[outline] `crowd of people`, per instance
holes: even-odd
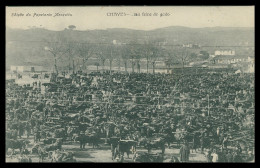
[[[76,133],[79,138],[81,134],[92,134],[105,139],[105,143],[109,143],[109,138],[118,137],[123,140],[130,139],[139,142],[146,141],[150,142],[159,137],[163,137],[167,146],[171,148],[173,143],[177,142],[180,153],[180,161],[185,162],[189,161],[190,150],[203,153],[209,162],[241,162],[254,160],[254,74],[238,74],[223,72],[210,72],[205,71],[198,73],[177,75],[165,74],[127,73],[94,72],[87,74],[80,71],[67,77],[63,74],[52,77],[50,83],[40,83],[35,82],[31,85],[18,86],[14,80],[7,80],[6,89],[6,130],[7,138],[16,140],[25,135],[29,136],[34,135],[34,143],[38,142],[49,137],[53,137],[60,132],[54,129],[63,129],[65,133],[60,136],[66,140],[72,140]],[[84,148],[85,143],[80,141],[80,148]]]

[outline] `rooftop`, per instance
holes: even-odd
[[[13,66],[42,66],[40,65],[35,63],[29,62],[22,62],[24,63],[20,63],[12,65]]]
[[[246,59],[249,57],[246,55],[220,55],[213,58],[214,59]]]

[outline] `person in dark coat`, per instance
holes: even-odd
[[[31,127],[29,122],[26,122],[25,129],[26,129],[27,137],[28,139],[31,133]]]
[[[13,139],[16,140],[17,140],[18,132],[16,129],[13,129],[12,134]]]
[[[208,163],[212,162],[212,155],[211,157],[212,151],[210,149],[206,154],[207,162],[210,162]]]
[[[240,154],[236,151],[235,150],[233,157],[233,161],[236,162],[243,162],[243,160]]]
[[[199,146],[199,138],[197,133],[194,133],[192,140],[192,153],[194,149],[195,151],[196,153],[196,151]]]
[[[174,156],[173,155],[170,161],[170,163],[175,163],[180,162],[178,158]]]
[[[202,134],[200,138],[200,143],[201,149],[201,153],[203,153],[204,149],[204,144],[205,146],[204,142],[205,143],[204,135]]]
[[[21,122],[20,121],[18,125],[20,126],[18,128],[19,138],[21,138],[22,134],[23,136],[24,130],[23,126]]]
[[[181,146],[180,151],[180,161],[183,162],[188,162],[189,160],[190,149],[189,145],[187,141],[185,141],[185,143]]]
[[[85,139],[86,138],[84,133],[85,132],[81,131],[79,136],[80,148],[81,149],[85,149],[85,142],[86,144]]]
[[[226,151],[225,150],[217,152],[218,154],[218,162],[223,162],[221,163],[226,162],[227,162],[226,159]]]
[[[222,144],[223,148],[227,149],[228,142],[228,138],[226,137],[224,137]]]
[[[233,156],[230,149],[229,151],[228,149],[228,151],[225,157],[226,157],[226,162],[233,162]]]
[[[239,143],[240,142],[237,142],[236,146],[236,150],[240,155],[242,153],[242,149]]]
[[[36,142],[40,141],[41,137],[40,135],[40,131],[39,128],[35,128],[34,135],[34,142],[38,143]]]

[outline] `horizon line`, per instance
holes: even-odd
[[[206,27],[196,27],[180,26],[165,26],[167,27],[162,27],[149,30],[137,29],[131,28],[127,28],[121,27],[123,28],[119,27],[109,28],[100,29],[102,28],[92,29],[75,29],[72,31],[86,31],[97,30],[101,30],[118,29],[126,29],[131,30],[148,31],[152,31],[160,29],[175,27],[180,27],[193,29],[197,29],[212,28],[253,28],[253,29],[256,27],[249,27],[243,26],[245,27],[239,26],[234,27],[226,26],[228,27],[222,26]],[[54,30],[49,28],[43,27],[36,27],[30,26],[30,28],[13,28],[9,26],[6,26],[6,29],[17,29],[22,30],[39,29],[43,29],[51,31],[64,31],[64,30],[69,28],[67,27],[63,28],[65,29],[59,30]]]

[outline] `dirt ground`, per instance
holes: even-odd
[[[65,142],[62,146],[62,150],[74,152],[74,154],[76,161],[77,162],[116,162],[115,160],[113,161],[111,153],[110,146],[106,144],[100,144],[100,148],[95,148],[93,149],[91,145],[86,145],[86,149],[81,150],[79,147],[79,143],[77,142]],[[164,158],[164,162],[169,162],[171,157],[175,156],[179,158],[179,150],[176,145],[177,144],[172,144],[170,148],[171,149],[166,148]],[[190,157],[190,162],[207,162],[207,161],[204,155],[199,151],[195,152],[191,152]],[[14,158],[20,154],[18,154],[14,155],[12,159],[10,156],[7,155],[11,152],[9,151],[8,150],[6,158],[6,162],[16,162],[18,161]],[[33,163],[34,162],[39,162],[39,159],[37,155],[34,155],[30,154],[29,157],[31,157]],[[124,162],[133,162],[132,158],[133,154],[131,153],[128,159],[125,153],[124,159],[125,157]],[[33,145],[33,138],[31,135],[28,140],[30,141],[30,145],[29,143],[28,148],[30,150]],[[143,148],[139,147],[137,147],[137,152],[147,152],[147,150]],[[159,153],[162,151],[160,150],[152,149],[152,153]],[[51,162],[51,160],[47,158],[45,158],[44,162]],[[23,139],[27,138],[24,135]],[[17,154],[20,151],[16,150]]]

